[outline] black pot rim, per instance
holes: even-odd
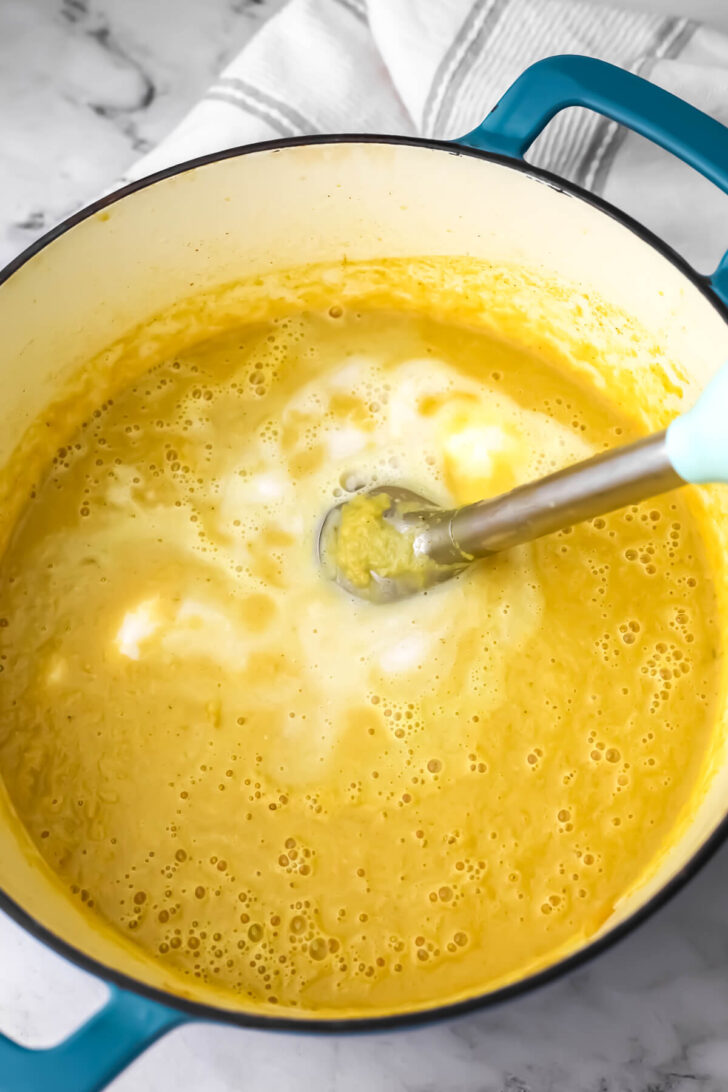
[[[605,934],[543,970],[484,994],[451,1003],[385,1016],[330,1018],[323,1019],[262,1014],[230,1010],[177,996],[146,984],[91,957],[49,930],[0,888],[0,909],[27,931],[58,954],[107,983],[179,1011],[189,1019],[262,1029],[293,1032],[345,1034],[411,1028],[483,1010],[525,995],[554,982],[581,967],[622,940],[666,904],[701,870],[728,838],[728,811],[717,827],[676,874],[632,914]],[[0,271],[0,286],[48,245],[80,223],[131,194],[169,178],[220,161],[266,151],[280,151],[291,147],[347,143],[410,146],[497,163],[580,199],[627,228],[679,269],[728,323],[728,305],[716,294],[707,276],[697,273],[683,257],[647,228],[601,198],[556,175],[517,159],[448,142],[407,136],[353,133],[287,138],[249,144],[197,157],[161,170],[113,191],[74,213],[30,245]]]

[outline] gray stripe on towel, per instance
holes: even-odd
[[[477,0],[474,4],[442,59],[436,71],[423,109],[422,133],[429,136],[442,131],[446,124],[460,88],[465,78],[510,0]]]
[[[246,100],[225,90],[212,88],[204,95],[204,100],[220,101],[235,107],[240,110],[261,119],[282,136],[288,137],[294,134],[289,127],[285,126],[266,109],[261,108],[254,103]]]
[[[576,182],[596,193],[603,193],[607,178],[629,130],[608,118],[600,117],[575,178]],[[634,73],[647,78],[658,59],[673,59],[679,55],[691,39],[698,26],[697,22],[684,18],[670,17],[659,28],[652,46],[633,68]]]
[[[229,90],[246,98],[254,100],[262,107],[267,108],[276,113],[291,126],[292,135],[315,133],[317,129],[313,122],[295,108],[285,101],[237,77],[221,77],[213,86],[213,90]]]

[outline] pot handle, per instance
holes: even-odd
[[[728,129],[712,117],[681,99],[644,79],[604,61],[578,55],[557,55],[535,62],[519,76],[480,125],[456,142],[470,147],[521,158],[549,121],[565,107],[580,106],[593,110],[629,128],[674,154],[728,193]],[[714,273],[708,279],[715,293],[728,305],[728,255],[727,251]]]
[[[127,1065],[162,1035],[188,1020],[183,1013],[136,994],[109,985],[110,996],[104,1007],[69,1037],[57,1045],[47,1049],[26,1048],[0,1033],[0,1092],[99,1092]]]

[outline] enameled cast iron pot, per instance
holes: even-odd
[[[520,77],[481,126],[455,144],[401,137],[347,135],[281,140],[226,151],[177,166],[118,191],[70,218],[11,263],[0,277],[3,394],[0,403],[0,468],[6,463],[30,422],[40,415],[64,377],[127,332],[183,299],[244,277],[305,262],[447,254],[521,264],[560,277],[621,307],[659,337],[673,358],[682,362],[697,390],[728,356],[728,255],[710,278],[698,274],[665,244],[611,206],[571,184],[524,163],[523,154],[550,119],[565,106],[586,106],[662,145],[728,192],[728,130],[706,115],[648,82],[597,60],[565,55],[536,63]],[[3,1092],[93,1092],[159,1036],[188,1020],[219,1021],[260,1028],[334,1032],[399,1027],[464,1013],[528,991],[583,963],[640,923],[688,880],[728,835],[728,766],[725,762],[692,825],[657,876],[574,955],[507,987],[457,1004],[383,1018],[316,1021],[249,1014],[174,996],[160,970],[89,927],[82,913],[42,869],[33,865],[5,801],[0,800],[0,907],[43,942],[107,982],[111,994],[104,1008],[70,1038],[50,1050],[28,1050],[0,1035],[0,1087]]]

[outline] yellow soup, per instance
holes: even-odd
[[[401,483],[443,504],[472,502],[636,436],[640,428],[581,375],[479,330],[398,309],[336,307],[278,318],[221,334],[154,369],[99,408],[62,449],[16,528],[0,567],[0,769],[22,823],[74,898],[166,965],[171,981],[205,986],[226,1005],[324,1015],[394,1012],[473,995],[542,967],[594,934],[669,845],[701,776],[716,716],[720,664],[715,593],[697,518],[681,492],[582,525],[492,559],[424,595],[380,607],[354,598],[324,579],[315,560],[314,537],[324,511],[364,485]]]

